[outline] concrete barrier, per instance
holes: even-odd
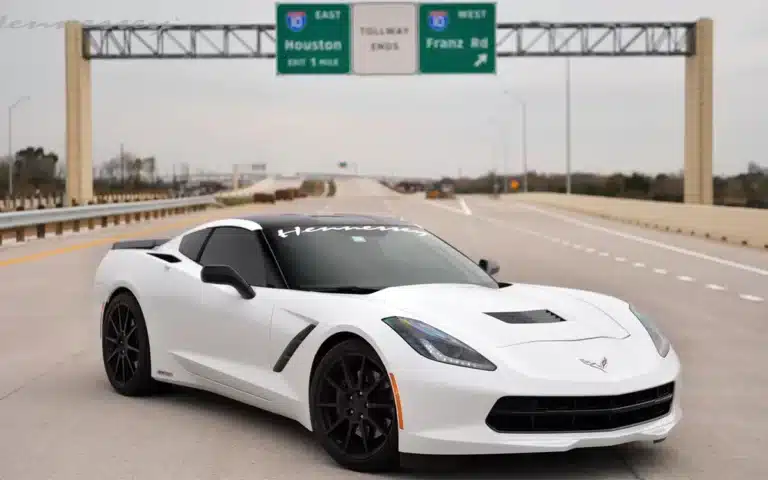
[[[554,193],[535,192],[510,195],[514,199],[600,217],[666,231],[709,238],[714,240],[759,248],[768,249],[768,210],[747,208],[689,204],[580,195],[567,195]]]

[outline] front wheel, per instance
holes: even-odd
[[[154,393],[157,384],[151,376],[150,345],[144,317],[138,301],[129,292],[121,292],[112,299],[106,307],[102,321],[102,349],[104,368],[109,381],[113,388],[119,393],[126,396],[140,396]]]
[[[369,472],[393,470],[399,467],[398,434],[397,413],[393,391],[388,374],[377,354],[369,345],[361,340],[352,339],[342,342],[331,349],[320,361],[311,380],[310,391],[310,409],[314,434],[327,453],[339,464],[351,470]]]

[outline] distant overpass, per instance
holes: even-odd
[[[436,182],[439,178],[429,177],[395,176],[396,175],[367,175],[340,173],[299,172],[297,175],[309,180],[330,180],[336,178],[363,178],[379,180],[396,183],[400,182],[421,183],[429,183]]]
[[[238,172],[237,187],[235,185],[233,173],[205,172],[201,172],[188,175],[186,183],[188,188],[194,188],[205,182],[218,182],[227,188],[243,188],[269,178],[280,180],[287,180],[294,179],[327,181],[338,178],[360,178],[386,182],[392,185],[402,182],[414,184],[429,184],[439,181],[438,177],[403,176],[389,175],[366,175],[346,173],[314,172],[299,172],[290,174],[271,172]],[[169,182],[173,177],[167,175],[157,176]]]
[[[314,172],[299,172],[291,174],[271,172],[260,172],[256,173],[238,172],[239,181],[247,180],[250,184],[267,178],[286,179],[301,178],[307,180],[322,180],[327,181],[336,178],[362,178],[380,180],[395,183],[401,182],[418,183],[432,183],[438,181],[439,177],[423,177],[407,176],[385,175],[367,175],[344,173]],[[201,173],[189,175],[190,181],[198,182],[203,181],[217,181],[229,186],[233,183],[233,173],[212,173]]]

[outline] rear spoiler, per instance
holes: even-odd
[[[155,248],[171,240],[167,238],[165,239],[149,239],[131,240],[119,241],[113,244],[111,248],[112,250],[125,249],[146,250],[150,250]]]

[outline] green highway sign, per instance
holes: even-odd
[[[366,2],[345,4],[337,3],[317,3],[276,4],[276,69],[278,75],[311,75],[316,74],[349,75],[476,74],[496,74],[496,3],[468,3]]]
[[[351,47],[350,6],[346,4],[278,4],[276,8],[276,66],[278,75],[304,74],[348,74],[350,70]]]
[[[421,3],[419,7],[419,46],[420,72],[426,74],[496,74],[496,3]]]

